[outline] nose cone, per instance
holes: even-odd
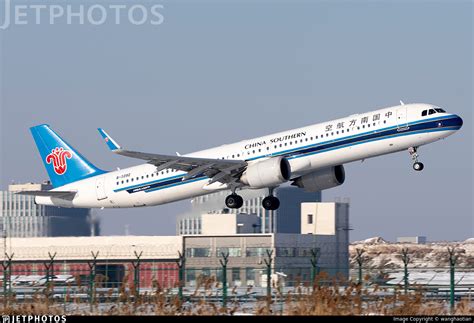
[[[463,121],[461,117],[457,115],[456,115],[454,119],[454,122],[455,126],[458,126],[460,130],[461,126],[462,128],[463,122]]]

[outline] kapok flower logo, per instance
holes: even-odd
[[[67,159],[71,159],[73,154],[69,151],[62,148],[56,147],[50,154],[46,156],[46,163],[49,164],[53,163],[54,170],[56,174],[61,175],[63,175],[67,170]]]

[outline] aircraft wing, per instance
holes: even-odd
[[[61,198],[71,198],[75,196],[77,192],[75,191],[17,191],[19,192],[15,192],[15,194],[25,195],[36,196],[54,197]]]
[[[145,160],[157,167],[157,172],[166,169],[173,169],[189,173],[184,176],[183,180],[189,179],[197,176],[203,174],[212,179],[209,183],[219,182],[227,184],[237,182],[243,172],[247,166],[247,162],[240,160],[235,160],[213,159],[193,157],[166,155],[125,150],[114,141],[103,129],[99,128],[99,132],[104,139],[110,150],[117,154],[133,158]]]

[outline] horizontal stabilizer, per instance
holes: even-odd
[[[75,196],[77,192],[73,191],[21,191],[14,193],[17,194],[23,195],[38,196],[48,197],[67,198],[71,198]]]

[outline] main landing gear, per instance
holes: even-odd
[[[273,187],[270,191],[270,192],[269,196],[265,197],[262,202],[262,207],[267,210],[274,210],[278,209],[280,205],[280,201],[277,197],[273,196]],[[242,207],[243,203],[243,198],[239,195],[234,192],[233,190],[232,194],[227,196],[225,200],[226,205],[228,208],[235,209]]]
[[[264,209],[269,210],[275,210],[279,208],[280,204],[280,203],[279,199],[271,195],[266,197],[265,197],[262,202],[262,205]]]
[[[227,196],[225,200],[226,205],[228,208],[237,209],[243,206],[243,198],[239,195],[235,194],[235,192],[231,193],[233,194]]]
[[[409,153],[414,163],[413,164],[413,169],[416,171],[422,171],[424,168],[424,164],[418,161],[418,157],[417,150],[418,147],[410,147],[408,150]]]
[[[274,188],[269,188],[269,196],[265,197],[262,201],[262,205],[264,209],[273,211],[274,210],[278,209],[280,205],[280,202],[278,198],[274,196],[273,197],[273,192]]]

